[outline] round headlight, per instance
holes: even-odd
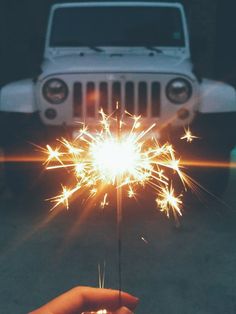
[[[166,91],[167,98],[173,103],[176,104],[182,104],[188,101],[190,98],[192,94],[192,88],[191,84],[185,79],[179,78],[177,79],[171,80],[167,86]]]
[[[54,104],[60,104],[65,101],[68,95],[68,88],[64,81],[63,81],[59,79],[51,79],[47,81],[46,82],[43,86],[43,95],[44,97],[49,103]]]

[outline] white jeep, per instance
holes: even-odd
[[[236,119],[236,96],[234,88],[226,84],[202,78],[195,74],[196,69],[191,62],[189,35],[184,9],[180,3],[144,2],[95,2],[62,4],[54,5],[50,14],[43,61],[40,74],[36,77],[12,83],[2,87],[0,93],[0,105],[2,134],[1,139],[7,158],[13,159],[15,155],[24,157],[33,151],[33,147],[25,144],[31,142],[40,144],[49,142],[61,135],[71,136],[78,126],[78,122],[84,122],[93,128],[98,123],[100,107],[109,114],[113,111],[118,100],[122,109],[136,115],[142,115],[144,121],[147,125],[156,121],[161,138],[173,141],[181,155],[194,161],[199,159],[229,162],[230,152],[235,144],[234,126]],[[212,187],[214,192],[222,192],[226,184],[229,170],[223,167],[218,168],[204,167],[205,183],[207,187]],[[30,168],[28,163],[7,162],[6,167],[6,174],[8,182],[13,189],[26,179],[26,174],[21,172]],[[185,127],[189,127],[201,139],[190,145],[185,145],[180,139]],[[199,174],[203,169],[197,167]]]

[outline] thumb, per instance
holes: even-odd
[[[113,313],[116,314],[133,314],[133,312],[132,312],[126,307],[122,307],[115,312]]]

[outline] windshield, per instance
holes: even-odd
[[[137,46],[135,47],[148,46],[171,47],[183,47],[185,43],[180,9],[176,8],[160,7],[124,7],[76,7],[60,8],[56,9],[53,18],[50,42],[50,47],[74,47],[87,46],[94,47],[98,46],[109,47],[115,46],[120,47],[124,46],[128,47]]]

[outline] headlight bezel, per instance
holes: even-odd
[[[192,84],[185,78],[180,77],[172,79],[167,85],[166,88],[166,96],[170,102],[174,104],[175,105],[179,105],[184,104],[188,102],[192,95],[193,91]],[[186,88],[186,97],[183,99],[177,99],[178,95],[176,95],[177,97],[175,98],[171,96],[171,90],[169,89],[173,88],[174,83],[184,83]]]
[[[44,82],[42,89],[42,93],[45,100],[49,103],[53,105],[59,105],[63,103],[67,98],[69,93],[69,89],[67,85],[62,79],[58,78],[51,78]],[[48,96],[49,90],[47,89],[51,88],[48,86],[53,83],[57,83],[61,84],[61,89],[64,90],[64,94],[63,97],[57,98],[50,97]],[[59,95],[60,92],[55,92],[54,96]],[[56,90],[56,88],[59,89],[59,87],[54,87]]]

